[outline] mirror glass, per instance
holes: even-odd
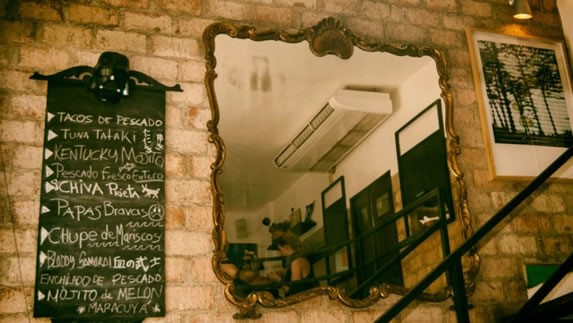
[[[258,300],[268,306],[290,304],[321,294],[343,293],[349,304],[367,299],[375,301],[371,288],[388,283],[393,291],[404,292],[442,260],[439,234],[428,240],[428,247],[416,252],[430,254],[424,260],[414,252],[380,276],[375,274],[405,245],[400,243],[415,235],[439,218],[440,209],[450,222],[455,219],[451,185],[460,174],[452,174],[446,164],[454,162],[445,148],[453,133],[448,121],[452,103],[445,79],[443,62],[434,50],[382,45],[374,42],[367,46],[355,46],[358,39],[337,21],[327,19],[313,29],[291,35],[283,31],[259,33],[253,28],[224,23],[216,24],[205,32],[208,67],[206,81],[214,117],[210,124],[211,139],[218,147],[218,158],[214,165],[213,178],[216,255],[214,259],[215,272],[222,281],[228,284],[227,298],[237,305],[254,293],[260,292]],[[430,188],[417,188],[403,194],[400,187],[410,187],[408,176],[398,176],[405,169],[410,170],[410,179],[431,171],[442,174],[448,192],[432,193]],[[386,225],[385,221],[416,199],[423,200],[403,216]],[[337,36],[314,42],[315,35],[308,36],[310,31],[320,35],[321,27]],[[447,286],[442,278],[429,291],[439,293]],[[436,139],[432,145],[420,148],[433,134]],[[445,206],[431,202],[440,198],[445,201]],[[329,46],[335,49],[326,49],[327,55],[318,51]],[[384,225],[375,235],[368,233]],[[306,283],[295,282],[300,275]],[[281,38],[286,41],[266,41]]]

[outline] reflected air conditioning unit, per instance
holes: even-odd
[[[392,113],[392,103],[389,94],[383,92],[381,88],[348,86],[338,90],[309,122],[283,149],[274,160],[275,166],[281,169],[296,171],[328,171],[340,161]]]

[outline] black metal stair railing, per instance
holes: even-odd
[[[573,314],[573,292],[553,300],[545,305],[539,306],[544,299],[573,268],[573,252],[569,256],[536,292],[530,298],[515,315],[506,320],[509,323],[515,323],[538,322],[542,320],[549,322],[557,320],[562,315]]]
[[[373,228],[347,241],[343,241],[336,244],[327,246],[304,254],[307,257],[314,259],[319,259],[332,256],[334,252],[343,248],[352,248],[352,245],[359,241],[380,231],[390,225],[394,225],[397,221],[402,220],[406,221],[409,214],[425,204],[429,202],[436,202],[437,212],[439,215],[439,220],[423,230],[414,234],[409,233],[407,238],[397,243],[394,247],[379,255],[374,259],[367,263],[362,263],[362,267],[372,265],[382,258],[399,250],[397,255],[393,256],[391,260],[387,262],[371,276],[349,293],[350,296],[359,289],[372,285],[377,277],[381,276],[393,265],[399,262],[413,252],[436,232],[440,231],[443,253],[444,257],[448,255],[450,251],[447,229],[447,221],[443,203],[438,187],[426,193],[408,205],[398,212],[388,217]],[[265,290],[284,285],[291,286],[312,282],[329,281],[333,279],[348,277],[356,273],[362,268],[357,266],[340,272],[330,273],[301,281],[259,284],[253,290]],[[283,260],[282,256],[270,257],[258,258],[257,261],[261,263],[272,261]]]
[[[438,189],[437,188],[422,196],[413,203],[410,204],[401,211],[396,214],[399,218],[407,217],[410,212],[426,202],[433,199],[437,200],[436,204],[438,209],[439,218],[436,222],[417,234],[411,236],[403,241],[399,242],[395,248],[401,251],[379,268],[367,279],[363,281],[360,285],[356,287],[356,291],[370,286],[375,282],[377,278],[381,276],[386,272],[395,264],[400,262],[414,251],[437,231],[440,231],[442,250],[444,257],[450,254],[450,250],[447,225],[447,221],[444,209],[444,204],[442,200]],[[389,254],[395,250],[390,250]],[[376,258],[373,262],[377,260]]]
[[[467,298],[464,288],[463,275],[461,264],[461,257],[477,245],[485,235],[489,233],[503,220],[535,191],[552,175],[568,161],[573,155],[573,146],[571,146],[526,186],[524,190],[520,192],[513,198],[485,223],[478,230],[456,249],[452,252],[433,270],[404,296],[382,315],[375,322],[388,322],[397,315],[437,279],[446,272],[449,272],[450,283],[452,284],[452,291],[457,320],[458,322],[463,323],[469,322]],[[519,312],[520,317],[528,314],[525,312]],[[526,311],[530,310],[528,305]]]

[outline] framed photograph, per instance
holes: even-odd
[[[467,30],[467,35],[486,149],[491,178],[503,178],[522,179],[535,177],[569,147],[573,145],[573,96],[568,64],[563,43],[549,39],[508,35],[478,30]],[[573,179],[573,162],[569,160],[553,177]]]

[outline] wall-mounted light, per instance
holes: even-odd
[[[532,12],[528,2],[528,0],[509,0],[509,5],[513,6],[515,11],[513,16],[516,20],[517,19],[523,20],[532,18]]]

